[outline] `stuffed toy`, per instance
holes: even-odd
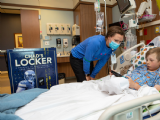
[[[131,66],[132,66],[134,65],[130,64],[125,66],[121,69],[120,74],[122,75],[127,74],[128,71]]]

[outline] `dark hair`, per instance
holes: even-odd
[[[150,55],[154,53],[156,53],[157,57],[156,57],[159,62],[160,60],[160,47],[155,47],[157,48],[153,48],[148,51],[147,52],[145,58],[146,58]]]
[[[109,28],[107,33],[105,37],[105,38],[112,37],[116,34],[119,34],[123,36],[123,38],[125,34],[123,29],[121,27],[117,26],[113,26]]]

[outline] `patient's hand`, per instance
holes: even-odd
[[[159,92],[160,90],[160,85],[156,85],[154,86]]]
[[[110,72],[109,71],[110,76],[110,78],[113,74]]]
[[[113,74],[110,72],[109,71],[110,76],[110,78]],[[113,71],[117,72],[114,70],[113,70]]]
[[[134,88],[135,87],[135,83],[134,82],[131,78],[132,77],[126,76],[127,77],[129,82],[129,86],[130,88]]]
[[[134,89],[138,90],[141,86],[133,81],[131,78],[132,77],[126,76],[128,79],[129,83],[129,87]]]

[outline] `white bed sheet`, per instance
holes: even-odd
[[[63,84],[55,86],[54,86],[48,91],[39,95],[36,99],[32,101],[28,104],[21,108],[17,110],[15,114],[21,117],[22,119],[27,120],[98,120],[99,116],[104,112],[104,110],[110,106],[118,104],[127,101],[140,97],[147,96],[145,95],[157,94],[158,92],[155,88],[147,87],[149,86],[144,86],[138,91],[132,90],[128,88],[129,84],[125,78],[118,78],[112,77],[111,79],[108,75],[107,77],[101,78],[100,80],[92,81],[86,81],[82,83],[77,83]],[[105,88],[109,87],[109,91]]]

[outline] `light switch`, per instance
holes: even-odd
[[[49,41],[45,41],[45,45],[49,45]]]
[[[141,35],[139,36],[143,36],[143,30],[140,30],[139,34]]]

